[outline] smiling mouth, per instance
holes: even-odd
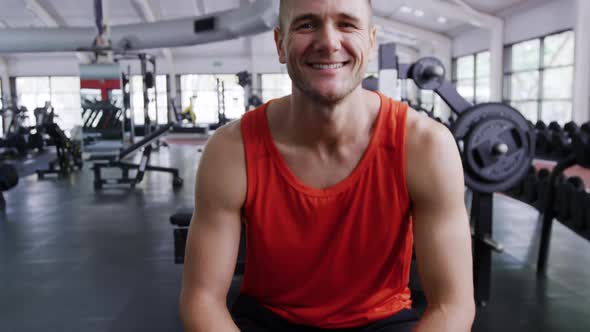
[[[348,64],[350,62],[346,61],[348,62],[341,62],[325,64],[317,63],[315,63],[307,64],[311,67],[315,69],[322,70],[333,70],[342,68]]]

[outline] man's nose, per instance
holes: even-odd
[[[316,51],[329,54],[333,53],[339,50],[341,46],[341,34],[336,28],[331,25],[326,25],[318,30],[317,38],[316,43]]]

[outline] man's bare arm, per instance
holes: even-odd
[[[473,293],[472,256],[468,218],[464,203],[464,182],[462,166],[454,138],[445,127],[409,109],[407,125],[406,160],[406,176],[413,208],[415,248],[419,273],[428,303],[427,308],[416,330],[421,332],[432,331],[451,331],[455,332],[470,331],[473,323],[475,312]]]
[[[185,331],[238,331],[227,308],[226,299],[231,283],[235,267],[240,239],[241,219],[241,210],[246,194],[246,174],[243,147],[238,121],[218,130],[209,141],[202,156],[197,173],[195,196],[195,209],[188,234],[180,304],[180,310]]]

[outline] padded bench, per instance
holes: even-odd
[[[174,262],[177,264],[183,264],[185,255],[186,242],[188,231],[191,221],[193,210],[192,208],[184,208],[179,210],[170,217],[170,223],[177,227],[173,230],[174,242]],[[241,237],[239,247],[238,258],[234,275],[243,275],[245,266],[245,236],[244,227],[242,227]]]
[[[9,164],[0,164],[0,209],[4,208],[6,203],[2,192],[7,191],[11,189],[17,185],[19,181],[18,173],[15,167]]]
[[[176,264],[183,264],[184,262],[186,239],[192,216],[193,208],[184,208],[179,210],[169,218],[172,225],[177,226],[174,230],[175,257],[174,259]],[[233,281],[228,296],[228,306],[231,306],[238,294],[245,266],[245,236],[244,227],[242,227],[241,237],[237,263]],[[409,287],[412,291],[413,304],[413,308],[418,310],[421,315],[426,307],[426,300],[418,276],[417,268],[414,259],[411,266],[410,281]]]

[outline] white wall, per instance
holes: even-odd
[[[8,74],[11,76],[48,76],[52,75],[59,76],[76,76],[79,72],[78,65],[79,59],[73,54],[47,55],[39,55],[19,54],[19,55],[7,57]]]
[[[575,11],[575,0],[555,0],[537,8],[528,11],[508,18],[505,24],[505,43],[509,44],[549,34],[562,30],[572,29],[574,27],[576,18]]]
[[[0,84],[2,84],[2,95],[0,95],[0,97],[2,97],[5,102],[9,100],[10,100],[10,88],[9,79],[8,68],[8,64],[5,58],[1,57],[0,58]]]
[[[453,39],[453,57],[459,57],[465,55],[476,53],[481,51],[489,49],[490,45],[490,35],[489,31],[481,29],[474,29],[464,33]]]

